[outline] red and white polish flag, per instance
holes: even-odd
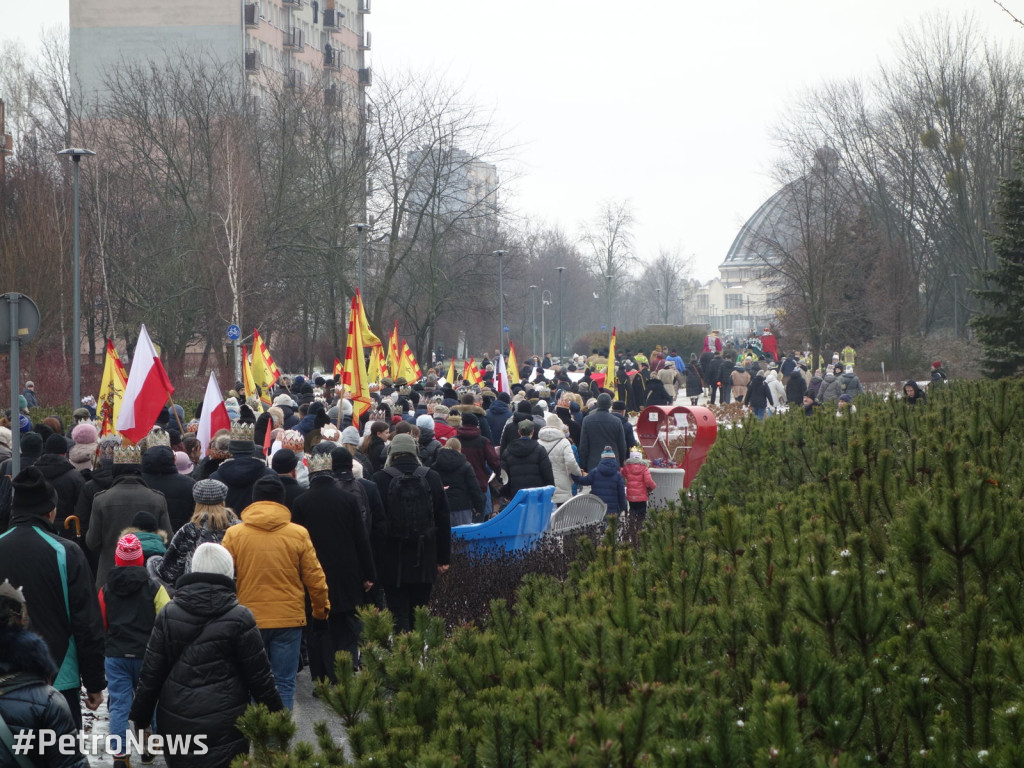
[[[230,429],[230,418],[215,375],[211,370],[204,398],[197,434],[197,438],[201,445],[201,455],[205,457],[209,444],[220,429]]]
[[[142,325],[117,421],[117,431],[125,438],[133,443],[137,443],[146,436],[154,425],[161,409],[166,405],[174,389],[149,337],[146,327]]]

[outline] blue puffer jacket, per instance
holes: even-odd
[[[624,480],[620,472],[618,462],[615,458],[602,458],[597,467],[578,481],[582,485],[588,485],[592,487],[592,492],[608,504],[608,514],[614,514],[628,509]]]
[[[492,443],[499,441],[505,426],[511,414],[511,410],[508,404],[500,400],[496,400],[490,406],[487,412],[486,417],[492,438]],[[493,439],[497,435],[497,441]]]

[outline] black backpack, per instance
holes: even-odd
[[[435,527],[432,492],[426,478],[429,468],[420,466],[408,475],[395,467],[388,467],[383,470],[392,477],[388,490],[387,508],[388,514],[388,537],[396,539],[415,541],[431,533]]]

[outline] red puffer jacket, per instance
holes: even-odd
[[[657,487],[648,467],[641,459],[629,459],[621,469],[626,485],[626,494],[628,502],[644,502],[648,500],[649,493]]]

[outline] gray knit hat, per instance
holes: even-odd
[[[414,456],[418,456],[418,452],[416,442],[410,434],[404,433],[396,435],[392,440],[389,451],[389,456],[395,456],[401,454],[410,454]]]
[[[193,487],[193,498],[196,504],[201,504],[209,506],[214,506],[223,504],[226,499],[228,488],[224,483],[218,480],[208,478],[196,482]]]

